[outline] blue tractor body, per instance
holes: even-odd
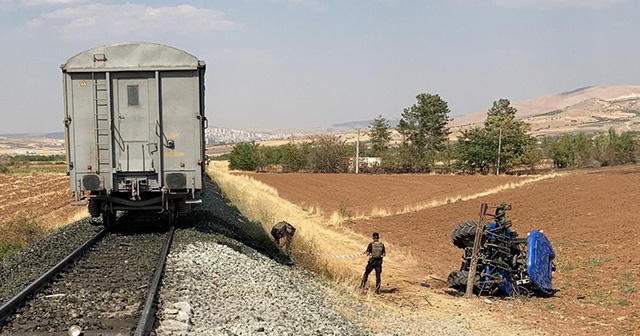
[[[473,252],[473,243],[478,225],[477,221],[467,221],[459,224],[453,229],[452,236],[453,243],[457,246],[464,249],[463,261],[459,271],[454,271],[449,275],[448,282],[450,287],[461,291],[465,290],[468,279],[472,276],[474,283],[474,291],[480,294],[518,296],[550,295],[554,293],[552,286],[552,276],[555,254],[550,242],[543,232],[535,230],[528,233],[527,238],[519,238],[517,233],[511,229],[511,222],[506,220],[506,210],[510,209],[509,205],[503,204],[496,208],[495,221],[482,227],[480,243],[478,250],[478,262],[475,270],[471,270],[471,260]]]
[[[546,294],[553,294],[552,283],[553,259],[555,258],[555,254],[551,245],[551,244],[545,235],[540,231],[533,231],[529,233],[527,241],[528,248],[527,259],[527,271],[529,276],[538,289]]]

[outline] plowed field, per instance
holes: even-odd
[[[426,273],[444,279],[461,264],[461,251],[450,243],[450,231],[457,222],[477,218],[481,202],[494,206],[502,202],[511,203],[513,208],[508,214],[516,231],[523,235],[533,229],[542,229],[550,239],[557,255],[557,270],[554,274],[554,286],[558,291],[553,297],[524,300],[494,300],[478,308],[511,315],[529,327],[546,331],[554,335],[640,335],[638,280],[640,270],[640,166],[628,166],[603,169],[573,171],[557,177],[504,188],[495,188],[508,182],[525,181],[520,177],[471,176],[435,176],[280,174],[248,174],[253,178],[275,187],[280,196],[304,207],[316,206],[327,215],[335,211],[361,213],[366,216],[356,217],[344,225],[368,237],[374,231],[380,232],[382,241],[389,244],[389,254],[394,248],[407,250],[424,264],[420,274],[414,274],[418,283]],[[387,271],[385,285],[401,294],[413,285],[397,280]],[[445,284],[433,280],[433,292],[445,296],[448,291]],[[377,208],[391,209],[386,216],[373,218],[365,215]],[[432,205],[418,211],[404,213],[398,210],[420,203]]]

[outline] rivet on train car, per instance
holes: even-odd
[[[185,163],[184,162],[180,162],[180,167],[183,168],[185,167]]]

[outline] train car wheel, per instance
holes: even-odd
[[[111,211],[106,211],[102,213],[103,225],[106,229],[112,229],[115,227],[116,219],[116,213]]]

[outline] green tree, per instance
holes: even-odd
[[[581,133],[576,135],[564,134],[566,135],[551,137],[545,137],[542,141],[542,147],[544,152],[547,157],[553,160],[554,166],[558,168],[579,167],[584,166],[590,163],[593,151],[594,142],[584,134]]]
[[[389,147],[391,139],[391,132],[389,124],[389,121],[380,115],[372,121],[369,127],[369,135],[371,146],[369,153],[369,155],[374,156],[379,156],[386,151]]]
[[[397,128],[398,132],[403,136],[402,151],[404,154],[401,158],[403,161],[402,165],[409,165],[413,171],[428,171],[432,169],[434,158],[436,153],[444,148],[447,142],[450,132],[447,126],[450,119],[448,115],[450,112],[446,101],[442,100],[440,96],[436,95],[422,93],[416,96],[417,103],[409,107],[404,109]]]
[[[257,146],[257,155],[256,167],[255,171],[263,172],[267,171],[268,167],[276,164],[279,158],[279,152],[277,147],[269,146]]]
[[[498,101],[494,101],[491,108],[487,111],[487,117],[484,124],[487,136],[492,142],[488,145],[494,149],[488,148],[485,150],[495,153],[493,156],[493,167],[502,171],[507,171],[515,165],[524,162],[527,149],[533,140],[529,133],[530,125],[521,120],[516,120],[515,117],[517,110],[511,106],[509,99],[499,99]]]
[[[492,107],[488,110],[487,115],[484,124],[485,128],[491,129],[498,128],[505,123],[513,121],[517,112],[517,109],[511,106],[509,100],[503,98],[493,102]]]
[[[260,145],[254,142],[246,142],[244,143],[240,143],[235,145],[230,154],[229,163],[229,168],[232,169],[249,171],[252,170],[254,171],[258,169],[261,162],[259,151]]]
[[[524,153],[522,159],[522,163],[530,167],[530,173],[534,174],[536,166],[541,160],[543,156],[543,151],[538,144],[537,140],[532,137],[530,142],[525,148]]]
[[[318,135],[313,140],[309,150],[308,165],[312,172],[319,173],[344,173],[348,172],[350,158],[353,151],[346,145],[346,141],[339,136],[333,135]]]
[[[456,147],[454,143],[447,142],[444,149],[438,152],[435,157],[436,161],[436,165],[442,173],[447,174],[452,173],[454,168],[457,157]]]
[[[284,172],[297,172],[305,168],[307,164],[307,160],[309,151],[311,144],[310,143],[298,144],[292,142],[290,143],[278,146],[278,155],[277,164],[280,164],[282,167]]]
[[[485,128],[476,127],[468,130],[464,130],[456,143],[455,147],[457,159],[456,163],[456,167],[466,173],[474,173],[479,172],[483,174],[488,174],[491,165],[494,161],[497,154],[496,147],[494,147],[494,141]]]
[[[568,134],[563,136],[548,136],[544,137],[542,141],[542,145],[543,151],[547,157],[553,161],[554,167],[559,168],[563,168],[568,167],[573,164],[573,155],[571,151],[570,141],[570,137]]]
[[[635,153],[637,144],[633,136],[630,132],[623,132],[619,134],[612,128],[610,128],[607,133],[599,136],[594,139],[594,158],[600,162],[602,166],[616,165],[635,162]]]
[[[467,173],[479,172],[487,175],[491,170],[498,171],[507,171],[517,164],[534,164],[534,153],[531,147],[534,140],[529,134],[529,125],[523,121],[515,119],[517,110],[511,106],[509,100],[501,99],[493,102],[492,106],[488,111],[484,126],[463,131],[456,146],[456,151],[458,158],[457,167]]]

